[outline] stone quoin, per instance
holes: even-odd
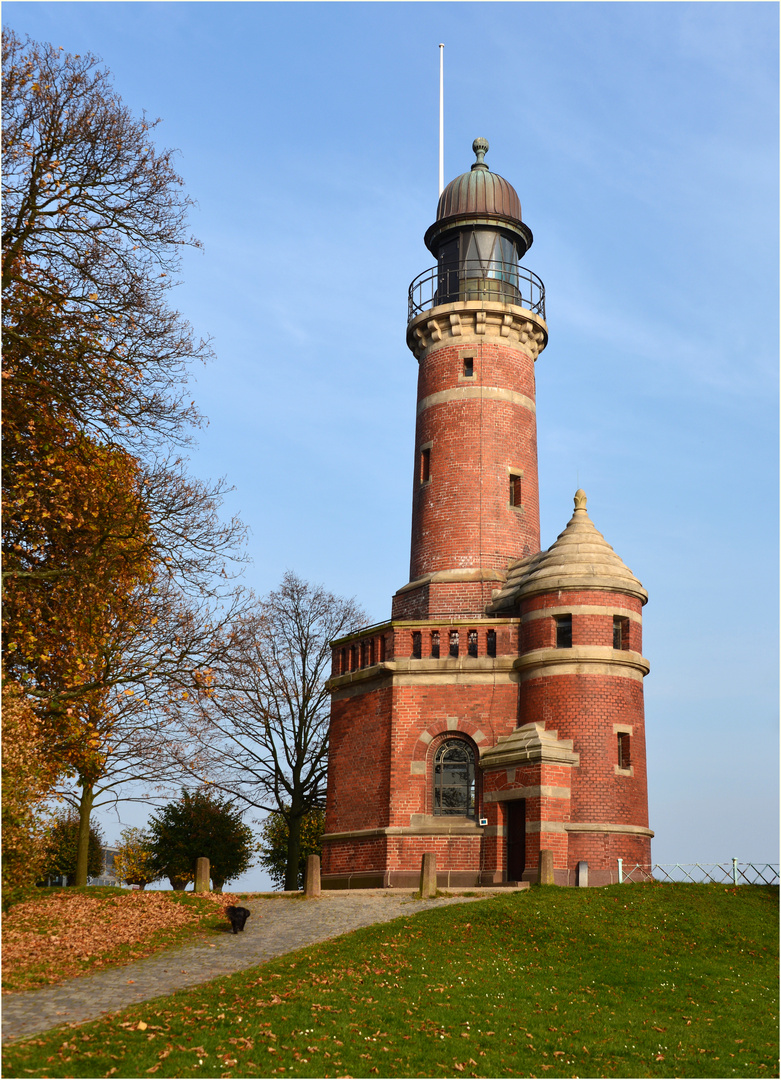
[[[407,343],[419,364],[413,481],[410,579],[393,596],[391,619],[333,642],[332,697],[326,819],[322,853],[322,888],[418,887],[423,853],[435,853],[439,887],[505,884],[537,880],[541,851],[552,851],[555,883],[575,885],[579,876],[592,887],[617,881],[617,863],[650,865],[643,694],[642,611],[648,594],[590,520],[584,491],[576,492],[573,516],[550,549],[540,550],[534,365],[548,342],[543,283],[519,263],[533,242],[515,189],[483,162],[489,144],[477,138],[472,169],[446,185],[425,241],[437,264],[411,284]]]

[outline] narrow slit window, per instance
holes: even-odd
[[[384,662],[386,658],[386,639],[384,635],[379,639],[379,662]]]
[[[348,669],[347,654],[346,648],[342,648],[340,655],[340,674],[346,673]]]
[[[457,658],[459,654],[459,633],[456,629],[450,632],[449,643],[449,655],[453,658]]]
[[[361,670],[367,666],[367,643],[365,640],[361,642],[360,649],[360,662]]]
[[[572,614],[567,614],[555,617],[556,644],[556,648],[572,648]]]
[[[488,630],[486,637],[486,652],[489,657],[496,657],[496,632],[493,630]]]
[[[467,642],[468,648],[468,655],[471,657],[477,657],[478,653],[478,635],[477,630],[469,630]]]
[[[623,733],[619,732],[617,735],[618,755],[618,767],[621,769],[629,769],[631,765],[631,748],[630,750],[631,737],[629,733]]]
[[[613,616],[613,648],[619,650],[629,650],[629,618],[620,616]]]
[[[509,479],[509,505],[515,507],[520,507],[522,504],[522,477],[518,474],[510,474]]]
[[[420,484],[422,485],[428,483],[431,477],[430,466],[430,462],[431,448],[426,448],[421,451],[420,464]]]
[[[431,649],[430,656],[437,659],[440,657],[440,636],[439,631],[432,631],[431,636]]]
[[[420,659],[422,654],[422,635],[420,631],[414,631],[412,634],[412,658]]]
[[[358,670],[358,650],[356,645],[352,645],[350,652],[350,670],[353,671]]]
[[[373,637],[369,642],[369,665],[372,666],[375,664],[375,640]]]
[[[473,357],[463,357],[463,376],[467,378],[473,377],[474,373],[474,362]]]

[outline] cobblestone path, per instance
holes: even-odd
[[[386,890],[323,893],[321,900],[307,901],[286,898],[258,899],[243,902],[252,911],[244,933],[217,935],[212,943],[186,946],[106,971],[75,978],[57,986],[3,996],[2,1037],[4,1042],[36,1034],[61,1024],[81,1023],[122,1008],[261,964],[267,960],[356,929],[433,908],[485,898],[489,890],[482,890],[479,897],[444,897],[423,901],[411,900],[410,894]]]

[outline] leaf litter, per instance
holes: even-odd
[[[15,905],[5,914],[2,925],[3,993],[56,983],[85,972],[86,963],[90,971],[116,961],[129,962],[158,950],[162,933],[169,944],[171,935],[189,926],[195,926],[238,900],[230,894],[206,894],[198,897],[199,903],[172,901],[170,893],[133,891],[123,895],[95,897],[63,890],[45,898],[25,901]]]

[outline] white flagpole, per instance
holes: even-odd
[[[444,188],[444,117],[443,94],[443,56],[444,44],[439,43],[440,57],[439,88],[439,195],[441,195]]]

